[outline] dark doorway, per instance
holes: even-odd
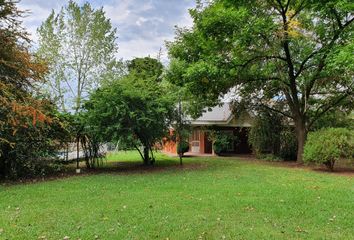
[[[249,154],[253,151],[252,150],[248,142],[248,136],[249,128],[244,127],[240,128],[236,128],[234,134],[237,138],[239,140],[235,141],[235,153],[240,154]]]
[[[208,132],[205,132],[204,137],[204,152],[208,154],[212,154],[212,142],[210,141],[208,136],[209,136]]]

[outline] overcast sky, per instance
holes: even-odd
[[[119,48],[117,57],[126,60],[132,59],[134,57],[141,57],[149,55],[156,58],[161,46],[163,49],[163,60],[166,61],[167,57],[166,51],[164,48],[164,40],[173,40],[174,34],[174,26],[185,27],[190,27],[192,22],[187,9],[195,7],[195,0],[100,0],[88,0],[94,8],[103,6],[107,17],[111,19],[112,25],[117,28],[118,46]],[[56,12],[69,1],[62,0],[21,0],[18,7],[23,10],[30,10],[31,14],[23,20],[24,25],[31,34],[35,43],[36,41],[36,30],[49,15],[53,8]],[[86,2],[82,0],[76,0],[80,4]]]

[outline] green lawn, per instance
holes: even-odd
[[[354,239],[354,181],[352,177],[292,168],[287,168],[265,164],[257,164],[232,158],[186,158],[184,168],[179,168],[177,159],[159,155],[159,160],[153,169],[133,169],[128,165],[140,160],[137,154],[128,153],[108,157],[107,167],[117,166],[116,160],[125,160],[129,162],[119,166],[122,170],[115,171],[111,168],[107,168],[108,173],[92,174],[33,184],[23,184],[8,186],[0,186],[0,239],[63,239],[66,235],[72,239],[228,239]]]

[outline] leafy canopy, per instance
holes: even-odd
[[[299,146],[298,157],[300,161],[307,132],[318,119],[335,107],[349,113],[353,108],[353,56],[352,52],[354,44],[353,29],[353,2],[348,0],[313,1],[307,0],[245,0],[239,1],[217,0],[205,5],[200,1],[197,8],[190,11],[194,21],[193,29],[178,29],[175,41],[168,44],[171,63],[167,76],[170,82],[185,87],[193,98],[192,114],[198,115],[204,107],[216,105],[225,94],[230,92],[237,96],[233,98],[236,110],[261,108],[280,113],[294,121],[296,127]]]
[[[120,64],[115,59],[115,55],[117,48],[115,41],[116,39],[116,29],[112,27],[110,20],[106,18],[103,8],[95,10],[87,2],[80,6],[72,0],[56,14],[53,10],[49,16],[37,30],[39,37],[39,43],[38,56],[49,62],[49,73],[46,77],[47,82],[44,86],[53,99],[63,111],[69,111],[73,110],[77,113],[81,106],[82,100],[87,98],[90,92],[99,86],[102,75],[106,75],[111,71],[115,71]]]
[[[174,108],[171,98],[167,95],[167,89],[159,79],[162,72],[162,65],[157,60],[149,58],[139,58],[131,61],[129,65],[129,74],[124,77],[113,82],[109,85],[101,88],[91,95],[90,99],[86,104],[88,125],[100,133],[103,141],[114,141],[121,140],[125,142],[131,142],[138,150],[141,144],[144,148],[144,153],[142,157],[145,163],[149,164],[150,158],[148,155],[152,146],[166,134]]]

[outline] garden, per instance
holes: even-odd
[[[354,113],[353,4],[348,0],[310,1],[299,0],[255,1],[197,1],[190,9],[178,2],[175,10],[157,1],[149,1],[148,6],[132,6],[132,0],[123,3],[136,11],[125,10],[124,21],[111,13],[122,10],[96,1],[55,3],[36,0],[29,10],[23,9],[22,1],[0,0],[0,239],[283,239],[354,239],[354,211]],[[186,27],[164,22],[176,10],[189,17],[192,26]],[[192,123],[217,107],[219,115],[206,124],[202,120],[197,128]],[[36,26],[36,32],[31,35],[22,23],[35,22],[45,13],[45,17]],[[175,31],[162,38],[158,51],[152,36],[161,31]],[[241,145],[247,147],[248,155],[229,154]],[[137,49],[142,51],[126,59],[118,57],[120,52],[133,52]],[[41,11],[37,18],[30,12],[50,6],[54,8]],[[153,44],[156,58],[144,48]],[[195,156],[197,149],[200,153],[202,140],[205,155]],[[132,38],[138,42],[133,46],[124,45]],[[168,143],[172,154],[162,150]]]
[[[183,166],[179,165],[178,158],[158,154],[158,160],[155,167],[145,167],[141,165],[138,152],[123,152],[109,156],[103,168],[94,172],[86,172],[81,176],[74,176],[51,180],[4,185],[0,186],[0,234],[1,239],[191,239],[322,239],[351,239],[354,233],[352,213],[354,209],[352,204],[354,179],[353,172],[340,174],[317,171],[300,167],[290,167],[274,163],[260,162],[234,157],[185,157]]]

